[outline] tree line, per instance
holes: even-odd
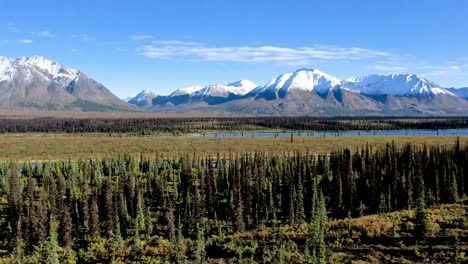
[[[325,224],[328,218],[342,218],[389,212],[404,209],[416,209],[418,220],[413,236],[424,239],[426,226],[425,205],[460,201],[468,192],[468,146],[461,146],[458,140],[453,148],[433,146],[420,148],[409,145],[399,147],[393,144],[377,149],[366,147],[352,151],[348,149],[321,155],[298,153],[279,156],[266,156],[261,153],[234,154],[227,156],[200,158],[195,154],[169,160],[156,157],[124,155],[97,160],[75,161],[59,161],[37,164],[9,162],[0,165],[0,249],[11,253],[10,257],[19,263],[102,262],[140,260],[148,255],[179,263],[188,261],[203,262],[208,258],[223,258],[221,247],[216,242],[218,238],[263,227],[294,226],[309,223],[308,235],[299,246],[311,263],[324,263],[326,259],[326,246]],[[253,246],[252,258],[259,261],[276,245],[263,245],[263,248]],[[142,245],[159,245],[158,250],[150,251]],[[239,260],[247,253],[240,251]]]
[[[448,118],[444,119],[400,117],[400,119],[388,117],[347,117],[323,118],[307,117],[229,117],[207,118],[140,118],[118,119],[62,119],[48,118],[26,119],[0,119],[0,133],[22,133],[26,132],[59,133],[129,133],[138,135],[163,134],[175,134],[204,133],[218,131],[246,131],[273,130],[302,131],[321,131],[376,130],[423,129],[435,130],[440,129],[453,129],[468,128],[468,118]]]

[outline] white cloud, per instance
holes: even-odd
[[[133,35],[128,38],[135,41],[137,41],[151,39],[154,37],[150,35],[146,35],[142,34],[140,35]]]
[[[29,39],[22,39],[17,41],[20,43],[27,44],[29,44],[33,42],[33,40]]]
[[[149,58],[172,58],[197,59],[211,61],[251,62],[273,62],[290,65],[301,65],[306,64],[313,60],[344,60],[363,59],[390,56],[388,52],[355,47],[345,48],[330,46],[317,45],[308,47],[292,48],[273,46],[240,46],[212,47],[199,43],[174,40],[154,40],[151,45],[145,45],[137,48],[139,53]]]
[[[40,31],[38,34],[38,36],[43,37],[50,38],[54,38],[55,36],[55,34],[54,34],[49,31]]]
[[[445,76],[445,77],[460,73],[463,70],[467,70],[464,68],[468,68],[466,64],[462,64],[464,65],[425,65],[423,68],[431,71],[425,73],[425,75],[434,77],[438,77]]]

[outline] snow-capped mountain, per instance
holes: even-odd
[[[241,80],[236,82],[225,85],[219,85],[219,84],[203,86],[193,86],[179,89],[175,91],[168,96],[161,96],[152,101],[156,104],[165,104],[169,103],[175,105],[198,102],[205,102],[209,104],[220,104],[232,100],[239,99],[251,90],[258,86],[249,80]]]
[[[361,77],[349,79],[342,84],[352,89],[381,103],[386,112],[403,112],[419,114],[431,114],[435,115],[461,113],[468,110],[468,106],[467,101],[448,90],[435,83],[415,74],[392,74],[387,76],[374,74]]]
[[[411,74],[392,74],[387,76],[374,74],[361,77],[353,78],[347,80],[342,84],[354,90],[364,94],[373,95],[409,96],[447,95],[454,95],[453,93],[426,79],[417,75]]]
[[[259,86],[258,85],[248,80],[239,80],[239,81],[231,83],[226,85],[230,91],[232,93],[240,95],[244,95],[246,94],[255,88]]]
[[[153,101],[155,104],[151,109],[155,111],[161,110],[182,112],[187,111],[209,111],[239,113],[276,114],[311,114],[315,115],[338,114],[392,114],[396,115],[407,114],[429,114],[434,115],[463,113],[468,110],[468,102],[450,91],[420,76],[412,74],[372,75],[350,79],[343,81],[331,75],[316,69],[300,69],[292,73],[285,73],[273,79],[265,85],[261,86],[249,85],[250,91],[243,94],[229,88],[237,85],[215,85],[191,87],[177,90],[168,97]],[[209,103],[201,106],[199,102]]]
[[[455,94],[468,100],[468,87],[465,87],[461,88],[448,88],[447,90],[453,93],[454,94]]]
[[[132,107],[119,99],[101,84],[93,80],[78,70],[70,68],[58,63],[39,56],[33,56],[31,57],[23,57],[15,59],[0,57],[0,106],[10,108],[23,107],[45,109],[71,109],[94,110],[128,110]]]
[[[139,107],[144,107],[152,105],[152,102],[155,97],[158,95],[153,92],[147,90],[143,90],[135,96],[126,101],[129,103],[135,105]]]
[[[17,72],[23,67],[27,68],[26,73],[26,81],[31,81],[35,74],[39,74],[42,79],[47,80],[52,79],[62,84],[67,84],[71,81],[79,77],[79,71],[75,69],[68,68],[58,63],[48,60],[43,57],[37,56],[30,57],[23,57],[15,59],[10,59],[3,57],[0,61],[0,81],[12,80]]]
[[[278,98],[284,98],[290,91],[300,91],[311,92],[313,91],[319,94],[326,94],[339,85],[342,82],[337,78],[316,69],[300,69],[292,73],[285,73],[271,80],[269,83],[264,86],[251,91],[248,95],[260,97],[271,100]]]
[[[39,56],[15,58],[0,57],[0,108],[72,109],[92,111],[134,110],[139,108],[146,111],[189,112],[206,112],[281,115],[346,115],[365,114],[378,115],[382,114],[401,115],[459,115],[468,113],[468,88],[456,89],[446,89],[423,77],[412,74],[372,75],[348,79],[344,81],[316,69],[300,69],[294,72],[280,75],[261,87],[247,80],[242,80],[227,84],[218,84],[181,88],[166,96],[160,96],[148,91],[143,91],[127,101],[120,100],[101,84],[88,77],[80,71],[46,59]]]
[[[217,84],[205,86],[193,86],[179,89],[169,95],[172,96],[189,95],[193,97],[208,96],[208,95],[220,97],[225,97],[229,94],[240,95],[244,95],[254,88],[258,86],[252,82],[247,80],[242,80],[225,85],[221,85]]]

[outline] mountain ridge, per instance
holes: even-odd
[[[374,74],[343,80],[316,69],[301,68],[291,73],[284,73],[272,79],[264,85],[259,85],[247,80],[241,80],[226,84],[214,84],[194,86],[178,89],[168,95],[159,95],[145,90],[126,101],[120,99],[104,86],[78,70],[40,56],[22,57],[14,59],[0,56],[0,108],[20,108],[95,111],[130,111],[234,113],[288,115],[322,115],[387,114],[452,115],[468,113],[468,89],[446,89],[423,77],[413,74],[400,74],[380,75]]]

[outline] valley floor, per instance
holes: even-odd
[[[76,160],[81,159],[98,158],[125,153],[136,155],[144,154],[150,156],[158,155],[167,158],[175,158],[187,153],[205,157],[211,156],[215,158],[218,153],[227,156],[231,153],[238,153],[259,151],[268,154],[284,154],[296,151],[320,154],[345,148],[356,149],[368,145],[372,147],[384,146],[385,144],[393,142],[397,145],[413,144],[417,146],[429,145],[450,146],[456,143],[457,136],[332,136],[326,137],[294,136],[292,143],[290,137],[238,137],[200,138],[147,136],[143,137],[129,136],[109,136],[109,134],[62,134],[40,133],[20,133],[16,134],[0,134],[0,160],[5,161],[9,160],[36,161],[65,159]],[[468,140],[468,136],[459,136],[460,142],[464,145]]]

